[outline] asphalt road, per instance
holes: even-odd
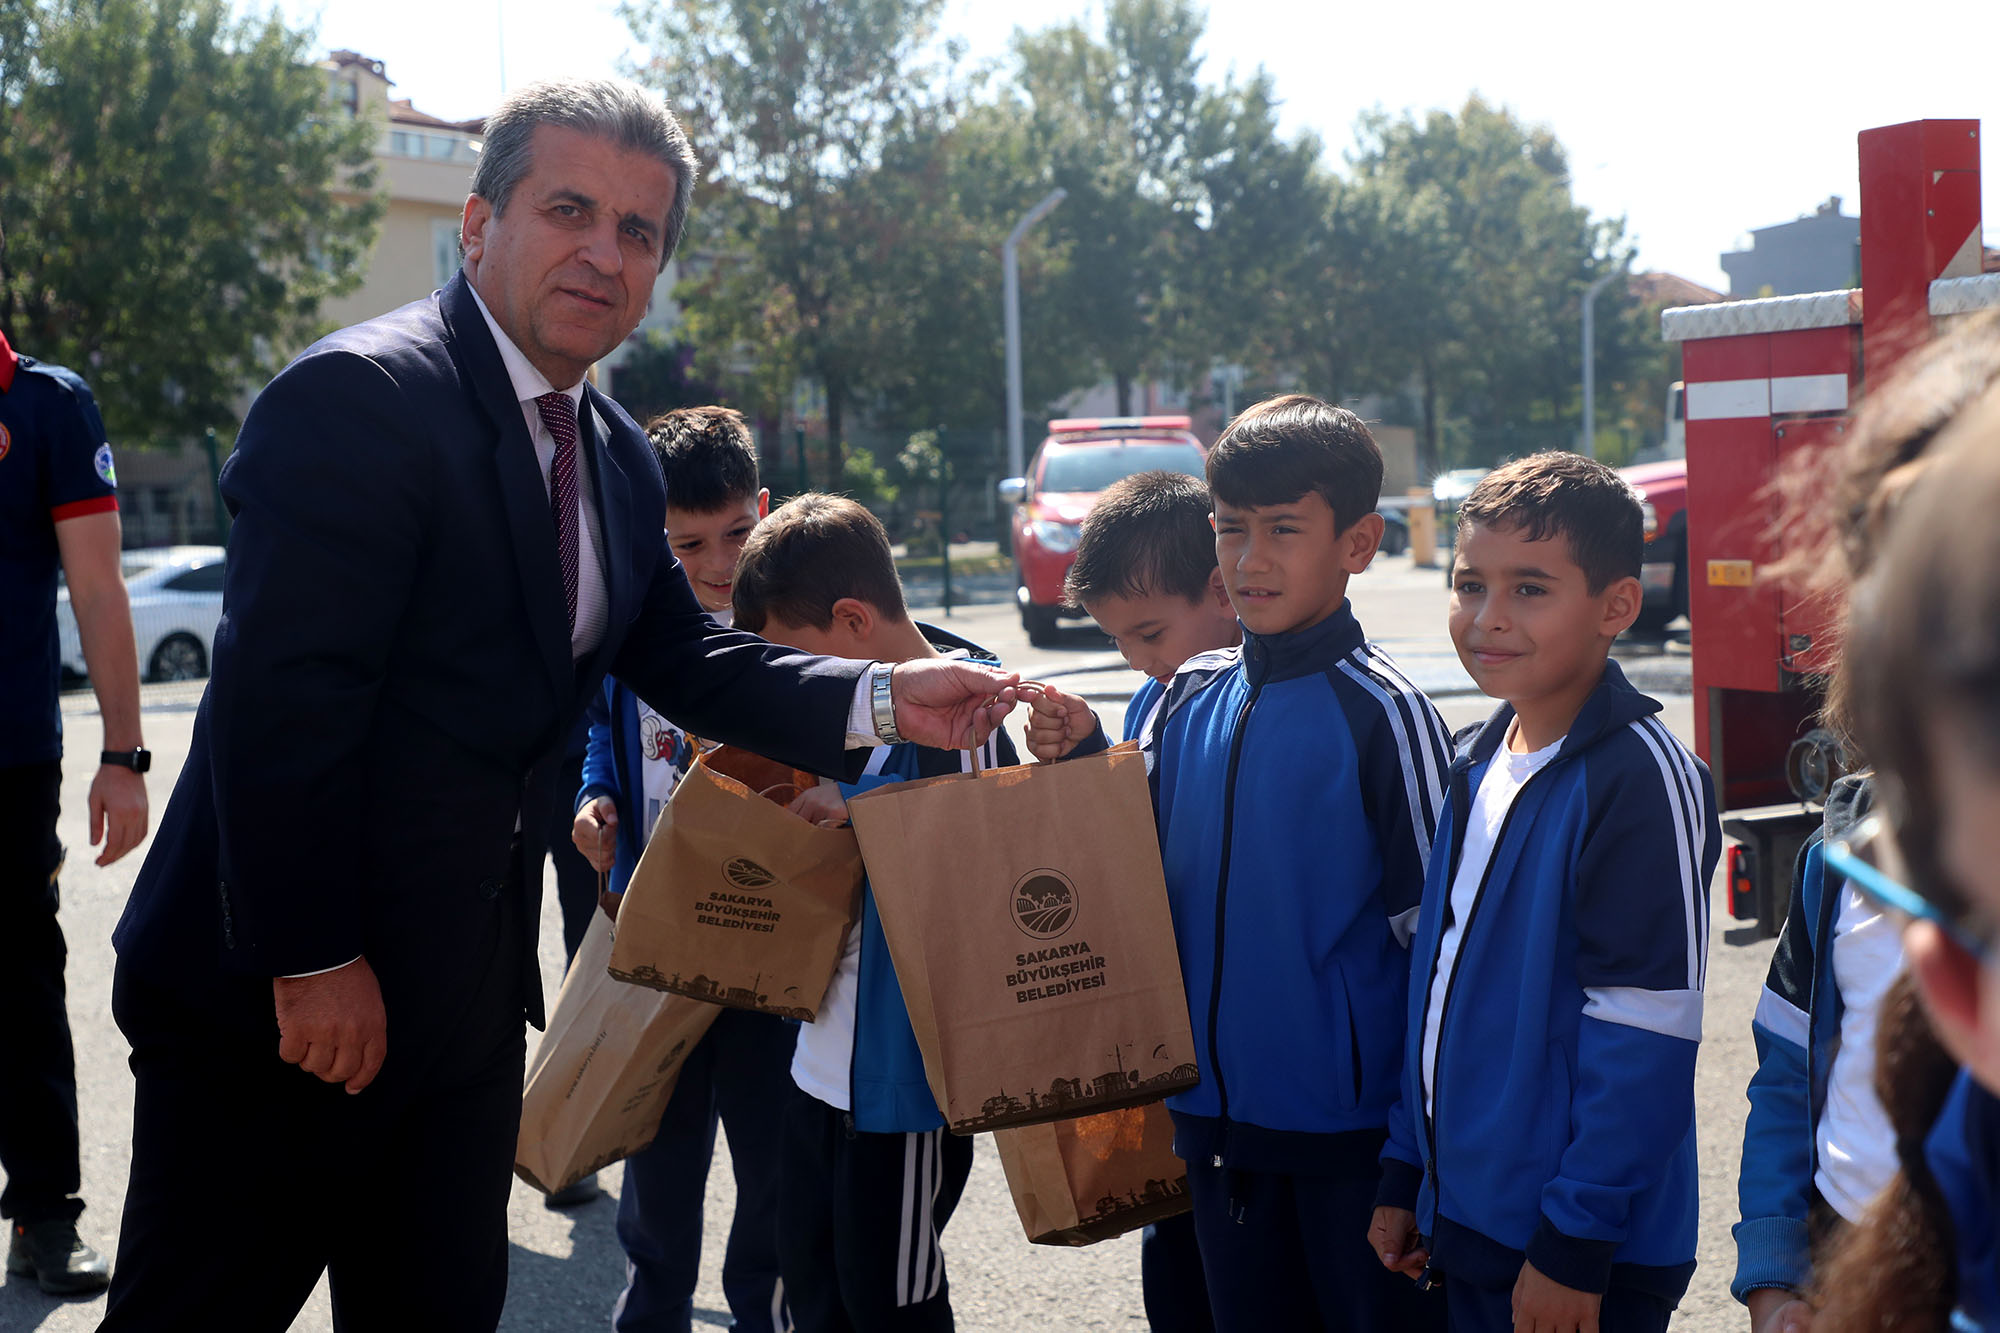
[[[1022,1236],[989,1138],[980,1138],[967,1196],[944,1237],[959,1326],[967,1330],[1143,1329],[1136,1236],[1075,1250],[1030,1246]],[[87,1240],[111,1251],[126,1183],[132,1092],[124,1041],[109,1017],[110,933],[141,861],[138,852],[106,870],[90,864],[83,811],[90,771],[80,763],[66,776],[61,834],[72,851],[64,882],[63,920],[70,944],[70,1009],[78,1050]],[[1701,1266],[1674,1326],[1697,1333],[1736,1333],[1747,1321],[1725,1290],[1734,1258],[1727,1227],[1735,1220],[1734,1186],[1744,1108],[1742,1092],[1754,1064],[1748,1024],[1772,945],[1719,914],[1713,931],[1705,1037],[1698,1075],[1703,1171]],[[516,1183],[510,1208],[513,1254],[505,1330],[572,1330],[604,1326],[624,1275],[610,1196],[567,1215],[548,1211],[535,1191]],[[1484,717],[1490,706],[1471,690],[1443,635],[1445,595],[1440,574],[1387,560],[1355,582],[1352,595],[1364,625],[1436,699],[1453,728]],[[1009,665],[1091,695],[1115,728],[1135,678],[1088,623],[1067,630],[1052,650],[1028,647],[1002,588],[965,588],[975,601],[941,622],[998,652]],[[157,815],[185,758],[198,686],[159,686],[146,689],[146,735],[157,757],[150,790]],[[0,1329],[71,1333],[96,1327],[102,1301],[57,1302],[26,1281],[0,1281]],[[1621,647],[1628,672],[1666,702],[1665,719],[1684,740],[1692,729],[1684,645]],[[708,1231],[697,1325],[728,1326],[717,1273],[733,1191],[722,1151],[711,1176]],[[97,720],[89,695],[71,696],[64,707],[73,751],[86,754],[97,745]],[[545,896],[542,955],[551,996],[562,952],[552,884]],[[293,1328],[319,1333],[332,1327],[324,1283]],[[613,1167],[602,1180],[615,1195],[620,1171]],[[226,1312],[216,1312],[215,1328],[230,1328]],[[274,1219],[245,1218],[243,1226],[270,1225]],[[221,1165],[217,1188],[227,1189],[228,1167]],[[918,607],[921,618],[940,619],[935,608]],[[425,1262],[420,1254],[406,1257],[414,1272]]]

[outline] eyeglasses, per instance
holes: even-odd
[[[1845,833],[1825,842],[1825,865],[1876,902],[1906,916],[1936,924],[1975,959],[1983,963],[1993,955],[1995,942],[1991,928],[1978,923],[1961,905],[1941,905],[1909,882],[1911,878],[1887,820],[1880,813],[1869,815]]]

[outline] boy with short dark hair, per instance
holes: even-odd
[[[1065,579],[1065,601],[1087,612],[1113,641],[1130,666],[1146,676],[1125,711],[1125,740],[1135,739],[1173,675],[1190,657],[1239,644],[1241,631],[1216,559],[1209,492],[1201,479],[1177,472],[1149,471],[1127,477],[1107,488],[1082,524],[1075,559]]]
[[[1218,566],[1243,629],[1243,647],[1197,656],[1181,667],[1145,728],[1162,856],[1203,1082],[1170,1099],[1216,1326],[1227,1333],[1265,1329],[1424,1330],[1441,1322],[1437,1299],[1388,1277],[1362,1238],[1374,1199],[1388,1115],[1400,1084],[1408,947],[1443,794],[1447,733],[1431,704],[1364,635],[1346,598],[1348,579],[1368,567],[1380,538],[1381,453],[1353,413],[1293,394],[1247,409],[1213,447],[1208,462]],[[1034,701],[1029,748],[1054,759],[1092,729],[1082,703],[1052,690]]]
[[[1112,639],[1130,666],[1147,676],[1125,706],[1123,740],[1138,740],[1174,674],[1192,657],[1237,646],[1242,637],[1216,557],[1209,492],[1201,479],[1177,472],[1149,471],[1125,478],[1107,489],[1083,522],[1076,556],[1065,582],[1065,599],[1087,612]],[[1153,1333],[1206,1333],[1214,1328],[1192,1217],[1185,1214],[1147,1227],[1141,1244],[1144,1304]]]
[[[802,1027],[790,1070],[797,1088],[785,1113],[780,1151],[779,1249],[790,1313],[799,1333],[936,1333],[954,1327],[940,1239],[971,1173],[972,1140],[948,1133],[931,1093],[871,893],[863,882],[862,905],[815,1021]],[[781,506],[751,537],[742,554],[734,589],[735,625],[790,647],[891,663],[950,655],[992,663],[984,649],[909,617],[885,530],[872,514],[851,499],[806,493]],[[971,770],[972,752],[904,744],[876,748],[859,783],[823,783],[795,800],[790,808],[815,822],[845,821],[845,797],[885,783]],[[982,768],[1018,762],[1006,732],[996,729],[979,759]]]
[[[1390,1269],[1444,1275],[1452,1333],[1531,1327],[1548,1333],[1662,1331],[1695,1266],[1697,1188],[1693,1076],[1700,1032],[1711,876],[1721,847],[1709,774],[1655,716],[1660,704],[1633,689],[1607,654],[1641,609],[1642,514],[1638,498],[1615,472],[1572,453],[1546,453],[1513,462],[1484,477],[1460,508],[1449,631],[1468,673],[1503,705],[1460,751],[1451,769],[1451,801],[1431,860],[1409,989],[1404,1094],[1392,1118],[1380,1201],[1368,1237]]]
[[[688,1326],[698,1279],[706,1185],[718,1123],[727,1130],[737,1198],[722,1273],[724,1293],[740,1330],[772,1333],[786,1326],[778,1287],[776,1150],[796,1028],[777,1016],[725,1008],[686,1060],[654,1141],[627,1159],[615,1228],[627,1259],[627,1284],[613,1311],[613,1328],[631,1333]],[[741,415],[725,407],[697,407],[670,412],[648,424],[648,434],[665,478],[667,536],[703,609],[728,623],[736,557],[768,507],[768,492],[760,488],[754,441]],[[610,895],[621,897],[667,799],[694,759],[700,744],[609,676],[588,716],[589,733],[572,839],[597,871],[608,872]]]

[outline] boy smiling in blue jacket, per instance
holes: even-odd
[[[1462,661],[1481,689],[1504,703],[1452,763],[1450,804],[1431,858],[1411,970],[1403,1096],[1391,1118],[1381,1194],[1369,1238],[1389,1269],[1444,1280],[1452,1332],[1642,1333],[1664,1330],[1694,1268],[1697,1188],[1693,1076],[1701,1026],[1711,876],[1721,847],[1709,774],[1654,715],[1660,705],[1630,687],[1607,653],[1640,610],[1641,508],[1629,486],[1608,468],[1574,454],[1547,452],[1489,473],[1461,506],[1449,630]]]

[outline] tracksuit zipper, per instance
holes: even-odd
[[[1225,945],[1226,905],[1233,834],[1234,798],[1241,753],[1251,712],[1261,692],[1263,682],[1261,678],[1252,683],[1250,692],[1238,714],[1226,769],[1216,911],[1215,948],[1208,1018],[1209,1073],[1214,1077],[1218,1098],[1218,1139],[1211,1164],[1218,1169],[1224,1165],[1228,1120],[1228,1096],[1218,1057],[1219,1012]]]
[[[1431,1092],[1425,1118],[1429,1152],[1425,1167],[1435,1206],[1440,1197],[1436,1108],[1441,1105],[1443,1041],[1451,1002],[1456,990],[1456,978],[1470,942],[1472,928],[1484,900],[1493,866],[1528,787],[1557,765],[1553,761],[1533,774],[1517,789],[1495,837],[1461,933],[1460,945],[1439,1011],[1438,1055],[1431,1073]],[[1454,815],[1453,845],[1449,871],[1444,883],[1446,913],[1450,911],[1450,898],[1461,859],[1472,802],[1466,768],[1453,773],[1452,792]],[[1425,990],[1426,996],[1435,980],[1438,956],[1434,953]],[[1420,1280],[1427,1287],[1431,1277],[1428,1265]]]

